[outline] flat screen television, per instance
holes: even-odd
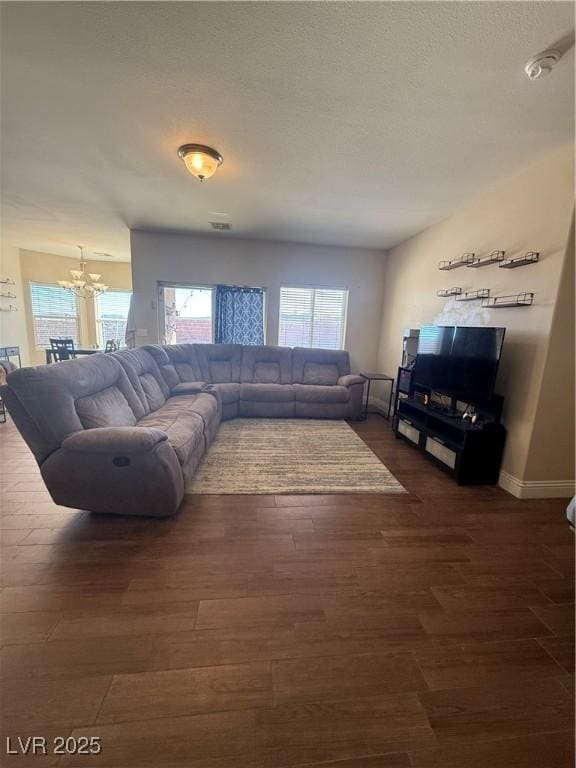
[[[506,329],[495,327],[436,326],[424,326],[420,331],[417,353],[413,373],[413,382],[421,387],[447,395],[454,399],[474,404],[488,401],[492,396]]]

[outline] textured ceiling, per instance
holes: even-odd
[[[2,3],[3,224],[6,240],[18,246],[75,256],[74,243],[129,259],[129,228],[208,232],[212,212],[227,213],[235,236],[386,248],[425,228],[491,182],[573,136],[573,50],[567,53],[549,78],[531,83],[522,72],[526,59],[572,31],[575,11],[569,2],[193,3],[86,2],[40,3]],[[175,153],[180,143],[207,142],[223,153],[225,163],[214,178],[202,185],[189,176]]]

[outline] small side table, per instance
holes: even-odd
[[[386,381],[390,382],[390,393],[388,402],[387,419],[389,420],[391,411],[393,391],[394,378],[382,373],[367,373],[361,372],[360,376],[367,380],[368,384],[367,389],[363,420],[367,419],[371,381]]]

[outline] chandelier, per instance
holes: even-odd
[[[108,290],[108,286],[100,281],[101,275],[99,274],[86,272],[86,268],[87,264],[84,258],[83,250],[83,246],[77,246],[80,250],[80,270],[70,270],[71,280],[62,280],[57,282],[59,286],[68,290],[79,298],[93,298],[103,293]]]

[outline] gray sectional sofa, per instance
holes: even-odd
[[[149,346],[107,354],[101,354],[41,367],[19,369],[9,374],[1,393],[10,414],[35,456],[52,499],[60,505],[108,514],[167,516],[176,512],[183,498],[186,482],[191,478],[216,435],[221,421],[238,417],[355,419],[360,418],[364,379],[350,374],[349,355],[343,351],[265,346],[183,344],[168,346]]]

